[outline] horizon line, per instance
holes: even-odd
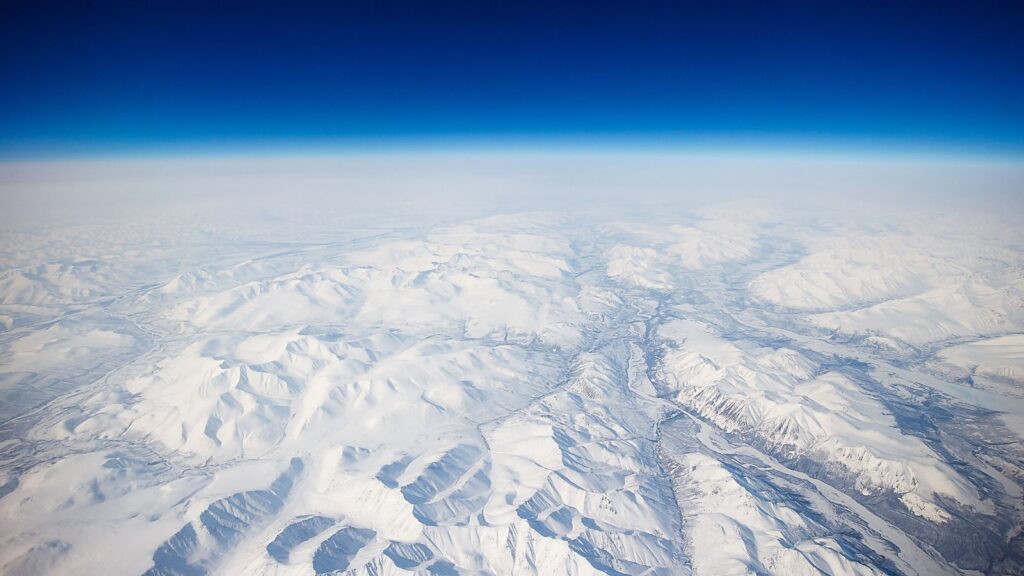
[[[0,164],[140,159],[171,159],[358,156],[363,155],[501,154],[562,153],[598,154],[602,153],[631,154],[637,153],[682,154],[693,156],[795,157],[831,159],[983,161],[1003,163],[1024,163],[1024,145],[991,142],[987,143],[882,137],[826,137],[818,135],[737,134],[705,135],[677,135],[575,133],[571,134],[432,135],[240,138],[150,141],[129,144],[122,142],[78,144],[38,142],[22,146],[0,143]]]

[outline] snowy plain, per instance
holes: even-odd
[[[0,165],[0,571],[4,574],[916,574],[1020,574],[1024,561],[1024,168],[1014,163],[910,159],[550,151],[543,153],[456,152],[29,162]]]

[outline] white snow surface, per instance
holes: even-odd
[[[239,163],[76,165],[0,168],[0,197],[99,195],[109,186],[111,214],[49,212],[0,228],[0,574],[778,574],[782,575],[1015,573],[1024,566],[1021,501],[1024,471],[1024,227],[1013,211],[909,216],[879,209],[819,211],[729,197],[680,205],[677,185],[632,202],[623,182],[654,182],[637,157],[615,164],[625,176],[590,158],[595,175],[554,175],[551,160],[460,162],[400,157],[392,174],[385,154],[330,167],[326,160],[268,161],[264,171],[238,183]],[[733,180],[722,159],[688,180],[660,156],[651,171],[695,190]],[[758,175],[737,188],[788,186],[759,160],[744,165]],[[521,210],[562,185],[594,192],[590,203],[551,195],[538,210]],[[967,182],[985,182],[975,167],[964,167]],[[289,185],[317,188],[287,195]],[[152,204],[131,193],[139,185]]]

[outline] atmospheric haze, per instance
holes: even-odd
[[[590,149],[466,150],[224,155],[5,162],[0,165],[0,571],[5,574],[751,574],[1020,574],[1024,567],[1024,166],[1019,161],[933,156]]]

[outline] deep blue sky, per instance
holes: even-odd
[[[330,2],[98,2],[0,1],[0,153],[57,153],[96,150],[415,138],[642,139],[788,140],[880,142],[901,145],[1023,150],[1024,144],[1024,11],[1019,2],[830,2],[523,2],[399,2],[353,0]]]

